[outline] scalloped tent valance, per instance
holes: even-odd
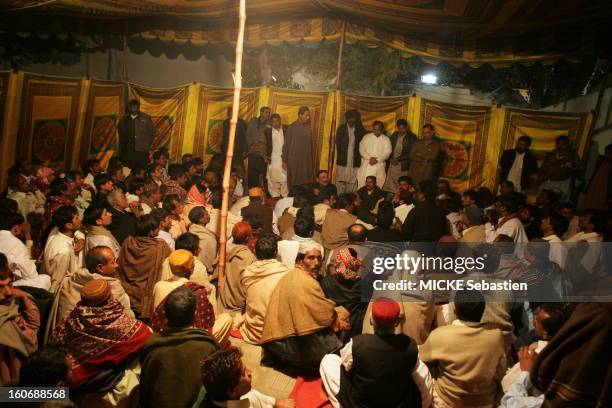
[[[348,42],[363,42],[372,47],[384,46],[402,52],[405,57],[418,56],[430,63],[448,62],[465,63],[475,66],[485,63],[502,67],[512,63],[552,62],[560,58],[574,60],[593,55],[609,55],[610,47],[607,43],[607,26],[612,14],[612,3],[603,1],[584,2],[569,0],[534,2],[530,0],[498,1],[490,0],[379,0],[248,0],[247,5],[247,30],[245,39],[247,46],[315,41],[339,41],[345,23]],[[170,43],[200,45],[234,42],[236,35],[236,0],[130,0],[120,1],[66,0],[6,0],[0,6],[3,16],[0,20],[0,30],[42,35],[52,34],[95,37],[104,34],[112,34]]]

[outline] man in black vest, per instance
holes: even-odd
[[[372,304],[372,314],[371,319],[375,334],[362,334],[354,337],[340,351],[340,356],[329,354],[324,357],[320,366],[320,372],[324,387],[334,408],[342,407],[360,408],[383,407],[396,408],[421,407],[421,393],[413,377],[418,376],[417,371],[419,364],[417,344],[409,337],[403,334],[395,334],[395,328],[400,322],[400,308],[398,303],[392,299],[378,298]]]

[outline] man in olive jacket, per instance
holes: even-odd
[[[168,328],[160,333],[155,333],[147,342],[141,352],[140,406],[161,408],[190,407],[196,401],[201,385],[200,361],[207,356],[220,349],[220,346],[211,334],[204,330],[193,327],[194,315],[196,307],[196,297],[190,290],[184,287],[179,287],[171,292],[167,297],[164,307],[168,323]]]

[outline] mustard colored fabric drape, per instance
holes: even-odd
[[[15,161],[16,149],[16,143],[18,135],[21,97],[22,86],[24,75],[23,73],[7,73],[2,73],[0,97],[2,123],[0,125],[0,189],[4,190],[6,187],[6,177],[9,169]]]
[[[18,129],[17,133],[16,156],[29,158],[35,166],[45,161],[58,162],[69,168],[72,164],[75,142],[81,135],[80,127],[82,123],[79,106],[84,92],[82,80],[41,76],[26,73],[23,78]]]
[[[88,158],[99,158],[104,166],[108,160],[118,149],[117,126],[121,117],[126,111],[126,84],[118,82],[91,80],[84,117],[85,116],[82,139],[80,143],[80,152],[79,163]]]
[[[172,160],[180,160],[183,148],[183,141],[186,134],[186,123],[188,106],[189,86],[185,86],[166,89],[158,89],[141,86],[129,83],[128,88],[129,98],[139,99],[140,103],[140,107],[141,111],[151,116],[156,130],[156,136],[153,143],[152,149],[163,147],[167,147]]]
[[[204,158],[207,163],[213,155],[221,153],[223,121],[229,118],[228,109],[231,108],[233,93],[231,89],[212,88],[201,86],[199,90],[199,98],[196,111],[194,138],[191,149],[187,145],[184,152],[187,153],[193,152],[196,156]],[[251,118],[257,116],[260,108],[260,95],[263,88],[255,89],[242,89],[240,97],[239,118],[247,121]]]
[[[479,186],[483,184],[483,169],[485,162],[491,114],[491,107],[466,106],[436,102],[427,100],[421,100],[421,123],[434,125],[438,138],[441,140],[444,153],[439,175],[448,180],[454,190],[460,191]]]

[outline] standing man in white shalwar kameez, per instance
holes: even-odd
[[[391,154],[392,150],[390,139],[383,133],[384,127],[383,123],[376,120],[373,124],[373,132],[364,136],[359,146],[359,151],[362,159],[360,168],[357,175],[358,185],[358,189],[365,185],[366,178],[369,176],[374,176],[379,180],[379,185],[384,185],[386,177],[386,161]]]
[[[282,152],[285,138],[284,134],[287,126],[281,124],[281,116],[276,113],[271,115],[270,120],[271,124],[271,128],[266,129],[265,133],[267,141],[267,155],[266,160],[268,164],[267,169],[267,175],[268,191],[271,197],[285,197],[288,195],[287,178],[287,173],[282,164]]]

